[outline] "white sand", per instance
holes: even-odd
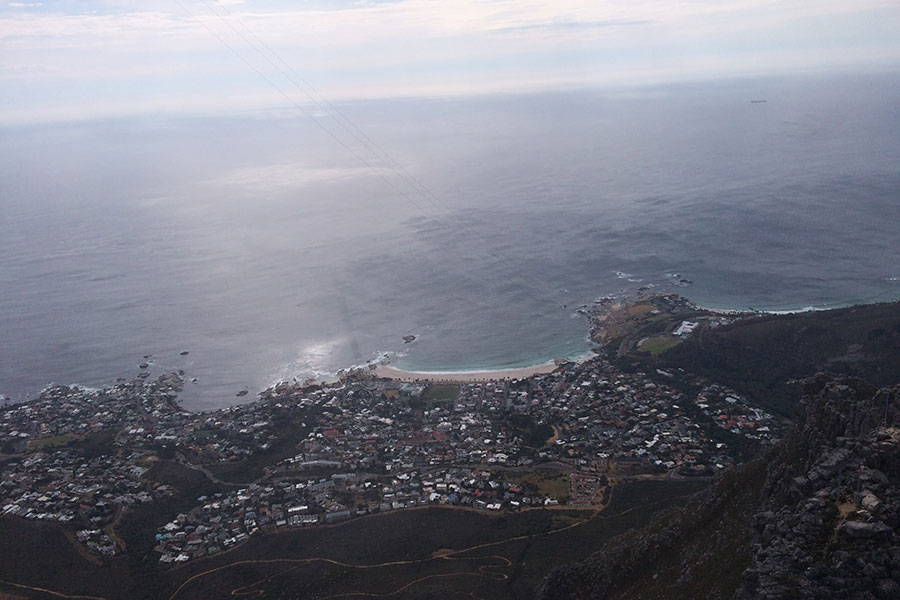
[[[553,372],[557,367],[555,361],[549,361],[542,364],[519,368],[491,370],[445,372],[427,371],[408,371],[385,365],[378,366],[375,370],[375,374],[380,377],[403,381],[456,382],[463,383],[507,379],[516,379]]]

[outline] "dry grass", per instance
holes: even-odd
[[[648,352],[654,355],[658,355],[680,344],[682,340],[673,336],[666,335],[662,336],[658,336],[645,339],[639,346],[639,350],[642,351]]]
[[[626,310],[628,316],[633,317],[639,317],[644,316],[650,313],[651,311],[656,310],[656,307],[651,304],[642,303],[629,306]]]
[[[536,487],[539,494],[555,498],[563,502],[569,498],[569,477],[567,473],[554,472],[548,471],[535,471],[525,474],[516,476],[515,481],[522,485],[530,484]]]
[[[28,449],[34,451],[43,449],[61,447],[66,445],[73,441],[84,439],[83,435],[70,433],[62,435],[52,436],[28,441]]]

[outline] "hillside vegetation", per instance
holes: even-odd
[[[791,380],[810,376],[818,372],[861,378],[876,386],[890,385],[900,382],[900,302],[895,302],[787,315],[764,315],[738,321],[734,324],[713,329],[702,329],[682,343],[665,351],[658,357],[657,364],[664,368],[681,368],[729,386],[749,395],[760,405],[788,417],[796,416],[798,394],[787,383]]]

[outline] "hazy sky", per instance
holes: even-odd
[[[636,84],[735,76],[835,70],[892,70],[900,66],[900,1],[896,0],[620,0],[598,1],[548,0],[99,0],[0,0],[0,123],[6,124],[164,112],[201,113],[252,109],[306,100],[299,77],[333,99],[482,93],[496,91]]]

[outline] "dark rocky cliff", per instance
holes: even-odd
[[[900,481],[900,387],[876,390],[857,380],[835,380],[819,377],[807,382],[804,397],[805,419],[794,434],[775,452],[768,469],[761,510],[753,516],[752,566],[745,572],[739,596],[743,600],[758,598],[900,598]]]
[[[557,570],[547,578],[540,597],[545,600],[635,598],[733,598],[737,599],[838,598],[880,599],[900,596],[900,386],[878,390],[858,379],[836,379],[819,375],[804,382],[801,418],[791,435],[764,456],[724,474],[715,485],[683,507],[661,517],[641,530],[622,536],[581,563]]]

